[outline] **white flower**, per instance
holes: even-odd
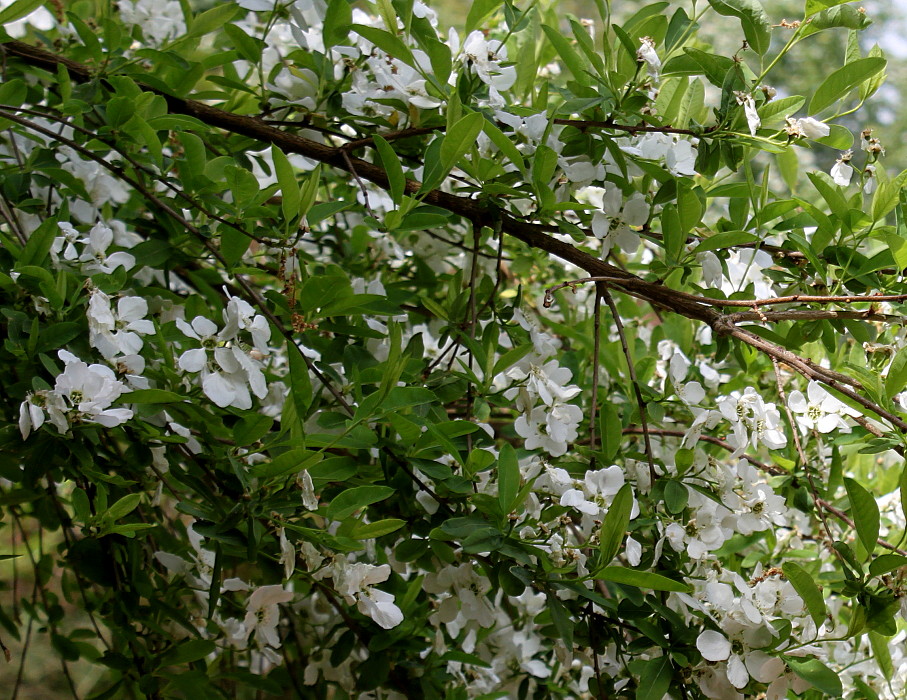
[[[525,448],[531,450],[542,448],[554,457],[566,454],[568,443],[576,439],[578,425],[582,418],[581,408],[570,404],[556,403],[553,407],[537,406],[530,411],[519,416],[514,423],[514,430],[525,439]]]
[[[296,553],[294,546],[288,540],[285,533],[285,529],[281,527],[279,530],[279,536],[280,556],[279,561],[284,567],[285,579],[289,579],[292,575],[295,569]]]
[[[148,312],[147,302],[139,297],[122,297],[118,300],[116,313],[112,311],[110,297],[95,288],[92,292],[88,307],[89,343],[98,349],[105,358],[109,359],[119,354],[136,355],[144,345],[140,336],[154,332],[154,324],[149,320],[144,319]]]
[[[572,377],[572,373],[569,369],[559,366],[557,360],[551,360],[542,365],[536,357],[528,357],[505,372],[506,376],[517,381],[526,380],[525,388],[533,402],[535,397],[540,398],[545,405],[552,406],[558,401],[565,401],[574,397],[581,391],[577,385],[566,385]],[[511,399],[518,392],[510,391],[505,395]]]
[[[267,343],[271,335],[271,329],[264,315],[255,313],[254,308],[247,302],[237,297],[230,296],[223,314],[225,325],[219,336],[221,340],[235,339],[241,329],[247,331],[252,335],[253,346],[263,355],[269,354]]]
[[[180,368],[188,372],[201,372],[201,385],[205,395],[221,408],[231,406],[247,410],[252,404],[249,387],[260,400],[267,395],[267,386],[259,364],[237,345],[223,341],[224,332],[217,334],[217,326],[209,319],[198,315],[189,325],[181,319],[176,319],[176,325],[186,336],[198,340],[203,347],[184,351],[178,360]],[[235,317],[231,323],[239,324]]]
[[[372,588],[366,588],[358,594],[357,608],[364,614],[371,618],[380,626],[385,629],[391,629],[402,623],[404,618],[402,611],[394,602],[395,596],[387,592]]]
[[[269,646],[275,648],[280,648],[280,642],[277,631],[277,626],[280,619],[278,605],[293,600],[293,592],[284,590],[282,586],[277,584],[258,587],[252,594],[247,601],[245,618],[243,622],[243,635],[246,640],[254,632],[256,641],[260,647]]]
[[[734,430],[733,435],[728,436],[728,440],[735,448],[734,457],[739,456],[750,441],[754,448],[760,441],[771,449],[779,449],[787,444],[787,439],[781,428],[781,420],[780,413],[773,403],[765,403],[752,387],[747,387],[743,393],[735,392],[728,396],[719,397],[717,404],[722,415],[731,422]]]
[[[661,61],[655,50],[655,45],[653,39],[649,37],[642,37],[640,47],[637,51],[637,61],[646,63],[649,74],[656,82],[659,78],[659,73],[661,66]]]
[[[112,229],[99,221],[90,231],[79,259],[83,264],[82,270],[86,272],[101,272],[109,275],[118,267],[122,267],[128,271],[135,266],[135,259],[131,254],[123,252],[117,252],[107,255],[107,250],[113,242],[114,235]]]
[[[622,192],[616,188],[609,188],[602,197],[602,211],[598,211],[593,214],[591,226],[593,232],[596,237],[605,241],[608,250],[616,243],[625,252],[630,253],[635,252],[639,245],[640,239],[638,234],[630,228],[642,226],[648,221],[650,208],[644,197],[640,193],[635,193],[624,202]]]
[[[237,5],[243,8],[251,11],[262,12],[270,11],[274,9],[276,4],[275,0],[235,0]]]
[[[674,145],[670,147],[665,156],[665,162],[666,166],[672,175],[693,177],[696,173],[695,166],[696,157],[696,153],[691,142],[687,140],[678,140]]]
[[[741,506],[747,510],[737,517],[735,529],[743,535],[749,535],[754,532],[766,530],[775,523],[777,519],[787,513],[787,508],[783,497],[775,494],[771,487],[766,484],[757,484],[749,490],[742,500]]]
[[[843,152],[831,169],[830,173],[831,177],[836,184],[840,186],[845,187],[849,185],[855,169],[849,164],[852,157],[852,150]]]
[[[391,594],[370,588],[372,585],[383,582],[389,577],[391,569],[387,564],[376,566],[364,563],[356,563],[350,564],[339,560],[335,563],[334,580],[335,588],[346,600],[348,604],[356,604],[359,611],[370,617],[384,629],[390,629],[400,624],[403,620],[403,614],[394,602],[395,597]]]
[[[121,408],[109,408],[111,403],[129,390],[123,383],[117,380],[113,371],[108,367],[96,364],[88,365],[67,351],[59,350],[58,357],[66,363],[63,372],[57,377],[54,392],[65,401],[68,407],[67,412],[76,412],[75,418],[90,422],[95,422],[107,427],[113,427],[121,424],[133,417],[133,411]]]
[[[169,39],[180,36],[186,32],[186,27],[182,10],[177,0],[121,0],[118,5],[120,14],[124,22],[140,25],[146,40],[153,45],[160,45]]]
[[[825,137],[830,134],[830,126],[811,117],[795,119],[787,117],[785,130],[791,137],[802,137],[812,139],[817,139]]]
[[[828,433],[836,429],[849,431],[849,427],[842,417],[844,415],[855,417],[860,415],[860,412],[846,405],[833,396],[816,381],[809,381],[806,397],[802,392],[796,390],[791,392],[788,399],[788,406],[797,415],[796,420],[804,434],[813,429],[823,433]]]
[[[28,394],[20,406],[19,429],[24,441],[32,431],[41,428],[47,417],[62,435],[67,432],[69,425],[65,415],[68,409],[60,394],[54,391],[41,390],[32,394]]]
[[[871,164],[864,169],[864,179],[863,192],[866,194],[871,194],[875,191],[877,182],[876,166]]]
[[[757,111],[753,96],[736,90],[734,94],[737,103],[743,106],[748,125],[749,130],[752,136],[756,135],[757,131],[761,125],[761,121]]]
[[[76,243],[83,244],[88,240],[68,222],[59,222],[58,225],[63,235],[55,238],[50,249],[50,255],[54,263],[58,263],[60,253],[63,252],[63,259],[69,261],[77,259],[79,254],[75,245]]]
[[[312,511],[318,510],[319,502],[314,490],[312,478],[307,470],[302,470],[297,477],[297,485],[302,489],[302,501],[303,505],[307,510]]]
[[[505,48],[499,40],[487,40],[483,32],[476,30],[469,34],[464,42],[460,60],[468,67],[485,83],[498,91],[509,89],[514,83],[516,79],[516,68],[512,66],[506,67],[500,67],[500,61],[506,61],[507,53]]]

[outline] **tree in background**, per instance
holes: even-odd
[[[441,26],[433,9],[417,0],[239,0],[196,12],[174,0],[52,3],[18,0],[2,9],[0,208],[3,406],[0,471],[8,570],[30,568],[33,587],[0,611],[21,668],[35,639],[49,639],[75,697],[531,698],[901,698],[905,695],[907,342],[903,333],[907,239],[902,192],[907,174],[886,165],[882,140],[851,125],[885,78],[886,58],[859,45],[866,12],[835,0],[807,0],[795,19],[771,20],[757,0],[645,4],[617,20],[604,0],[589,19],[573,19],[551,2],[476,1],[456,30]],[[796,95],[780,71],[812,46],[838,47]],[[718,20],[730,22],[720,44],[701,32]]]

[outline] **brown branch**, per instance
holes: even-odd
[[[716,130],[718,126],[713,126],[700,130],[687,129],[668,126],[658,126],[642,123],[635,125],[620,124],[610,120],[578,120],[562,118],[557,118],[552,121],[556,125],[572,126],[582,130],[592,128],[611,129],[627,132],[631,134],[642,133],[655,133],[678,134],[696,136],[701,136]]]
[[[411,127],[392,132],[387,132],[379,135],[387,142],[416,136],[423,135],[445,130],[446,125],[439,125],[431,127]],[[350,141],[342,146],[344,150],[351,151],[374,145],[374,137],[367,137]]]
[[[732,323],[751,321],[775,322],[786,321],[804,321],[828,319],[849,319],[875,321],[893,324],[907,324],[907,317],[876,313],[870,310],[864,311],[842,311],[818,309],[811,309],[807,310],[794,310],[774,312],[736,312],[726,316],[727,320]]]
[[[436,190],[421,195],[423,203],[441,207],[476,224],[500,226],[501,230],[531,247],[539,249],[586,270],[590,275],[608,279],[608,286],[620,290],[652,305],[707,324],[720,335],[728,335],[787,365],[805,377],[825,383],[906,433],[907,422],[847,387],[861,388],[859,383],[845,375],[827,370],[743,328],[737,327],[722,314],[710,307],[716,302],[677,291],[632,275],[547,234],[544,226],[519,219],[489,202]],[[368,180],[385,189],[389,188],[388,176],[381,167],[357,158],[351,158],[345,148],[326,145],[270,126],[259,118],[230,113],[194,100],[181,98],[139,82],[138,87],[144,91],[163,96],[171,112],[191,116],[210,126],[279,146],[285,152],[299,154]],[[87,66],[18,41],[10,41],[0,45],[5,55],[18,57],[31,65],[55,74],[59,67],[64,67],[74,81],[87,82],[97,78]],[[422,183],[407,179],[405,191],[416,195]],[[881,297],[862,297],[862,301],[882,301]],[[602,122],[602,128],[619,128],[608,122]],[[629,130],[656,129],[643,125]]]
[[[823,499],[818,499],[817,504],[842,521],[852,529],[856,531],[856,526],[853,520],[845,513]],[[876,542],[884,548],[907,557],[907,550],[902,549],[880,537],[878,537]]]
[[[850,527],[855,530],[855,523],[845,513],[820,497],[816,502],[820,509],[830,513]],[[781,475],[790,476],[789,472],[779,467],[766,464],[746,454],[740,456],[758,469],[772,475]],[[648,432],[653,435],[682,438],[687,434],[683,431],[677,430],[648,428]],[[700,435],[698,439],[723,448],[728,451],[734,451],[734,447],[726,442],[715,437]],[[907,556],[907,550],[903,550],[882,538],[878,538],[877,543],[884,548],[902,555]],[[622,429],[622,434],[634,434],[638,435],[643,433],[642,429],[633,426]]]

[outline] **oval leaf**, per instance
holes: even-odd
[[[851,513],[860,541],[868,552],[872,552],[875,548],[879,536],[880,522],[880,516],[878,506],[874,498],[862,485],[850,478],[845,478],[844,481],[846,490],[851,503]]]
[[[794,657],[785,657],[786,664],[799,676],[810,683],[816,688],[823,692],[834,697],[839,697],[844,693],[841,681],[837,674],[817,659],[813,658],[806,659]]]
[[[880,57],[868,57],[853,61],[831,73],[820,85],[810,102],[808,111],[810,115],[814,115],[822,111],[836,102],[860,84],[876,75],[884,69],[887,63],[885,59]]]
[[[342,520],[348,517],[358,510],[366,506],[387,499],[396,492],[392,487],[374,485],[355,487],[345,490],[334,499],[328,507],[327,514],[330,519],[337,520]]]
[[[825,620],[826,614],[826,607],[823,595],[810,574],[800,566],[792,562],[785,562],[782,566],[783,573],[803,600],[817,628],[821,626]]]
[[[656,573],[636,570],[618,566],[607,566],[596,575],[598,579],[645,589],[679,592],[689,592],[689,586],[681,581],[677,581]]]

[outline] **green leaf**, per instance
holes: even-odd
[[[805,37],[828,28],[844,27],[853,30],[860,30],[866,28],[872,21],[865,13],[861,13],[858,8],[851,5],[838,5],[821,11],[813,16],[807,25],[801,28],[801,36]],[[845,62],[850,62],[860,57],[852,55],[860,50],[856,41],[852,44],[849,39]],[[855,32],[850,35],[856,38]],[[857,50],[852,52],[851,46]]]
[[[143,404],[174,403],[185,401],[186,397],[171,391],[156,389],[143,389],[132,391],[121,395],[118,399],[120,403]]]
[[[237,50],[241,57],[250,62],[256,65],[261,59],[262,53],[267,44],[259,38],[253,37],[246,33],[243,29],[236,25],[228,23],[224,26],[224,30],[231,41],[233,47]]]
[[[633,504],[633,494],[630,484],[624,484],[616,495],[606,514],[601,526],[599,547],[602,557],[600,561],[604,564],[609,564],[618,553],[628,528]]]
[[[521,475],[515,450],[510,444],[505,443],[499,452],[498,467],[498,498],[502,511],[506,516],[514,508],[516,496],[519,491],[521,483]]]
[[[708,0],[711,7],[720,15],[737,17],[740,21],[746,39],[751,49],[761,55],[767,51],[771,42],[771,23],[762,6],[758,0]]]
[[[845,477],[844,483],[851,505],[851,514],[860,540],[867,552],[871,552],[875,549],[879,535],[880,523],[880,516],[877,503],[870,493],[861,485],[853,479]]]
[[[416,63],[410,49],[405,45],[401,39],[387,31],[363,25],[353,24],[351,29],[362,37],[376,46],[389,55],[402,61],[412,67],[416,67]]]
[[[815,582],[814,577],[796,563],[786,561],[782,566],[782,571],[796,591],[799,596],[803,599],[809,613],[817,628],[821,627],[825,620],[827,612],[824,597]]]
[[[564,642],[568,650],[572,650],[573,646],[573,639],[574,623],[564,605],[554,593],[549,593],[547,598],[548,600],[548,609],[555,627],[560,637]]]
[[[464,155],[474,147],[478,136],[482,132],[485,119],[484,115],[478,112],[474,112],[464,116],[450,127],[440,147],[441,168],[445,175],[450,172],[460,159]]]
[[[471,532],[462,542],[463,552],[471,554],[487,554],[493,551],[500,549],[505,540],[504,535],[496,528],[489,526],[481,527]]]
[[[679,213],[676,205],[672,204],[667,204],[663,209],[661,215],[662,230],[664,239],[663,242],[665,250],[666,259],[669,265],[677,264],[680,256],[683,251],[686,240],[686,236],[682,227]]]
[[[872,203],[871,213],[873,221],[880,221],[897,206],[901,193],[902,188],[907,180],[907,170],[904,170],[895,178],[889,181],[879,183],[873,198]]]
[[[884,69],[887,63],[884,58],[876,57],[867,57],[847,64],[831,73],[819,86],[809,104],[808,113],[814,115],[829,107],[842,98],[853,89],[865,81],[870,79]]]
[[[507,157],[508,161],[517,167],[524,176],[527,174],[525,162],[523,156],[510,139],[490,120],[485,120],[483,126],[483,130],[486,135],[495,145],[503,155]]]
[[[349,534],[352,538],[361,540],[366,539],[372,539],[394,532],[407,524],[405,520],[391,518],[368,523],[358,523]]]
[[[804,16],[808,17],[822,10],[845,3],[851,0],[806,0],[804,11]]]
[[[821,691],[834,697],[840,697],[843,693],[843,687],[839,675],[815,658],[805,659],[801,657],[784,656],[784,659],[788,666],[799,676]]]
[[[666,654],[647,661],[639,678],[639,686],[636,693],[636,700],[661,700],[669,689],[673,673],[670,655]]]
[[[255,465],[252,473],[259,478],[266,478],[282,476],[291,473],[301,471],[321,461],[324,456],[324,452],[317,452],[300,448],[290,450],[279,455],[269,462]]]
[[[0,12],[0,25],[8,24],[28,15],[35,10],[44,4],[44,0],[17,0]]]
[[[299,214],[301,194],[300,187],[296,179],[295,173],[286,156],[280,148],[272,144],[271,151],[275,172],[282,196],[281,207],[284,218],[288,221],[294,220]]]
[[[47,258],[54,239],[62,233],[55,221],[47,219],[32,232],[20,254],[16,266],[42,266]]]
[[[121,498],[106,511],[99,514],[99,518],[109,521],[115,521],[121,519],[133,511],[139,504],[142,498],[142,494],[138,493],[132,493]]]
[[[212,653],[216,650],[216,646],[213,641],[201,639],[194,639],[182,643],[175,647],[170,649],[161,656],[160,663],[163,666],[179,665],[185,664],[203,659]]]
[[[327,509],[327,515],[329,519],[342,521],[357,511],[371,504],[385,500],[394,494],[396,490],[388,486],[370,485],[350,488],[342,492],[332,500]]]
[[[893,677],[894,671],[889,645],[889,640],[885,636],[870,630],[868,635],[870,643],[876,663],[886,679],[890,681]]]
[[[379,135],[374,135],[373,140],[374,144],[389,182],[389,190],[392,200],[397,207],[401,206],[405,190],[406,180],[401,162],[397,154],[386,140]]]
[[[903,390],[907,384],[907,347],[903,347],[897,352],[889,367],[887,375],[885,379],[885,392],[890,399]]]
[[[906,463],[901,472],[898,484],[902,513],[907,515],[907,465]]]
[[[270,431],[273,421],[271,417],[261,414],[253,413],[241,419],[233,428],[233,438],[236,446],[246,446],[258,441]]]
[[[870,576],[879,576],[903,567],[907,566],[907,557],[897,554],[884,554],[875,558],[871,563],[869,567],[869,572]]]
[[[193,18],[189,25],[187,33],[177,41],[182,41],[182,39],[199,37],[221,28],[242,10],[239,6],[232,3],[225,3],[217,5]]]
[[[693,253],[699,253],[707,251],[727,249],[746,244],[753,243],[759,238],[754,234],[743,231],[725,231],[710,236],[702,240]]]
[[[621,416],[617,406],[610,402],[601,407],[600,414],[600,430],[601,450],[605,457],[605,462],[611,462],[618,453],[622,443],[622,425]]]
[[[671,479],[665,482],[664,497],[665,504],[669,513],[676,515],[682,512],[687,506],[689,496],[689,492],[686,486],[674,479]]]
[[[580,54],[576,51],[564,35],[557,29],[546,25],[542,25],[542,29],[565,65],[570,71],[577,82],[582,85],[589,84],[589,77],[586,70],[587,65]]]
[[[763,129],[769,127],[772,123],[777,121],[779,123],[786,117],[793,114],[800,109],[805,102],[805,97],[796,95],[786,97],[778,98],[764,104],[757,110],[761,120]]]
[[[504,4],[503,0],[476,0],[470,3],[470,8],[466,18],[466,25],[465,30],[467,34],[479,27],[488,16]]]
[[[620,566],[608,566],[596,573],[597,579],[633,586],[640,588],[662,591],[689,592],[690,588],[687,584],[656,573],[627,568]]]
[[[352,9],[348,0],[330,0],[325,12],[322,29],[323,42],[326,50],[347,40],[352,22]]]

